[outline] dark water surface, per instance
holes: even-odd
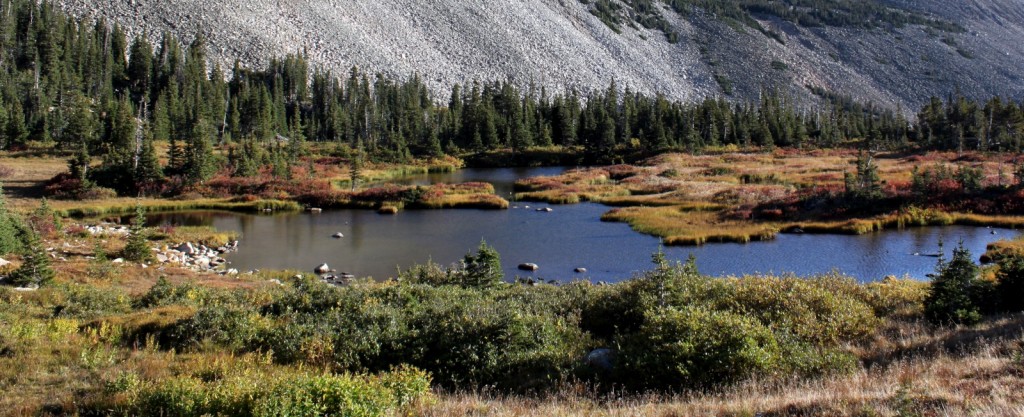
[[[447,266],[478,246],[482,238],[499,251],[508,278],[518,275],[566,281],[578,278],[614,282],[651,268],[650,255],[658,249],[660,239],[634,232],[624,223],[603,223],[598,219],[609,207],[590,203],[556,207],[541,203],[516,202],[513,209],[499,211],[466,210],[404,211],[395,216],[379,215],[372,211],[348,210],[270,215],[255,215],[219,212],[196,212],[154,215],[150,222],[162,224],[213,225],[216,229],[238,231],[242,237],[239,251],[227,256],[233,267],[243,271],[251,269],[287,269],[310,270],[323,261],[339,271],[378,278],[393,277],[398,269],[431,260]],[[736,275],[762,273],[820,274],[836,270],[867,282],[891,275],[923,278],[935,268],[936,258],[922,255],[937,253],[939,239],[945,242],[947,256],[960,238],[977,258],[989,242],[1017,235],[1013,230],[955,226],[937,228],[919,228],[857,236],[834,235],[782,234],[774,241],[743,244],[710,244],[700,247],[665,247],[669,259],[684,260],[693,253],[701,272],[714,275]],[[515,179],[538,175],[560,174],[561,168],[534,168],[530,169],[469,169],[447,174],[432,174],[405,179],[405,183],[485,181],[494,184],[497,194],[508,197]],[[540,270],[534,273],[516,270],[517,264],[526,262],[538,263]],[[553,207],[553,212],[536,212],[538,207]],[[573,273],[575,267],[587,268],[586,274]],[[336,231],[346,235],[340,240],[331,237]]]

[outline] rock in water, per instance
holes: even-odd
[[[339,232],[332,235],[332,237],[336,239],[339,239],[344,237],[343,233]]]
[[[519,265],[518,264],[518,269],[526,271],[535,271],[539,269],[538,265],[534,263],[523,263]]]
[[[587,271],[587,269],[582,267],[578,267],[574,269],[574,272],[579,273],[586,273]]]
[[[329,272],[330,272],[330,267],[325,263],[324,263],[314,268],[314,272],[318,274],[325,274]]]

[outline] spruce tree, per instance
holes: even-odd
[[[21,266],[8,276],[11,283],[18,286],[44,286],[54,279],[55,273],[52,267],[50,258],[37,232],[29,227],[24,229],[23,240],[25,249],[23,253],[23,261]]]
[[[501,282],[504,278],[504,273],[501,265],[500,256],[498,252],[482,240],[476,254],[467,253],[463,260],[463,274],[462,285],[466,287],[475,288],[484,288],[493,286]]]
[[[122,257],[129,261],[142,263],[151,262],[153,258],[153,254],[148,241],[148,234],[145,225],[145,221],[144,210],[141,204],[136,204],[135,215],[132,221],[128,236],[126,245],[122,252]]]
[[[24,246],[21,236],[24,226],[20,219],[7,208],[6,202],[6,198],[3,192],[2,186],[0,186],[0,255],[5,255],[11,253],[20,251]]]
[[[143,129],[143,139],[142,148],[139,153],[138,159],[135,165],[134,176],[136,187],[143,193],[160,182],[163,178],[163,172],[153,144],[152,131],[147,124]]]
[[[963,245],[962,240],[953,252],[953,258],[947,263],[940,257],[937,267],[937,273],[932,276],[932,281],[929,293],[925,300],[925,315],[928,320],[937,324],[973,324],[980,320],[981,312],[975,297],[979,287],[978,276],[978,266],[974,264],[969,251]]]

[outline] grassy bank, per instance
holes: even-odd
[[[921,323],[929,285],[920,281],[893,279],[864,284],[834,274],[811,277],[750,276],[719,278],[700,275],[694,265],[657,262],[649,271],[618,283],[597,286],[586,282],[530,286],[501,283],[500,269],[482,268],[469,257],[465,269],[446,270],[434,264],[413,268],[390,282],[358,281],[340,288],[287,271],[225,277],[168,267],[162,271],[131,264],[105,264],[92,258],[100,242],[117,248],[123,237],[75,235],[71,225],[46,243],[61,249],[55,284],[28,293],[0,287],[0,389],[17,394],[0,397],[0,409],[11,415],[266,415],[283,410],[299,415],[324,414],[371,416],[416,415],[854,415],[1000,413],[1021,405],[1024,368],[1020,368],[1024,323],[1019,315],[993,317],[974,327],[935,327]],[[585,359],[596,349],[611,349],[612,364]],[[209,233],[206,229],[154,232]],[[714,215],[696,208],[684,214]]]
[[[776,225],[724,220],[720,218],[721,214],[716,211],[704,211],[702,206],[697,206],[631,207],[614,209],[602,215],[601,221],[627,222],[635,231],[664,238],[663,244],[673,246],[700,245],[711,242],[726,242],[747,243],[752,241],[771,240],[779,230]]]
[[[59,216],[81,218],[133,214],[137,203],[141,205],[147,213],[154,213],[193,210],[214,210],[247,212],[282,211],[299,211],[303,208],[299,203],[292,201],[268,200],[240,201],[234,201],[227,199],[166,200],[149,199],[135,200],[121,199],[115,202],[104,201],[90,202],[56,202],[55,211]]]

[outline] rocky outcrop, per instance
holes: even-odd
[[[188,268],[198,272],[217,272],[226,275],[238,275],[238,270],[226,267],[230,264],[223,256],[228,253],[237,251],[239,241],[234,241],[226,245],[214,249],[201,244],[192,242],[185,242],[172,248],[164,246],[155,250],[155,258],[158,264],[172,264]]]

